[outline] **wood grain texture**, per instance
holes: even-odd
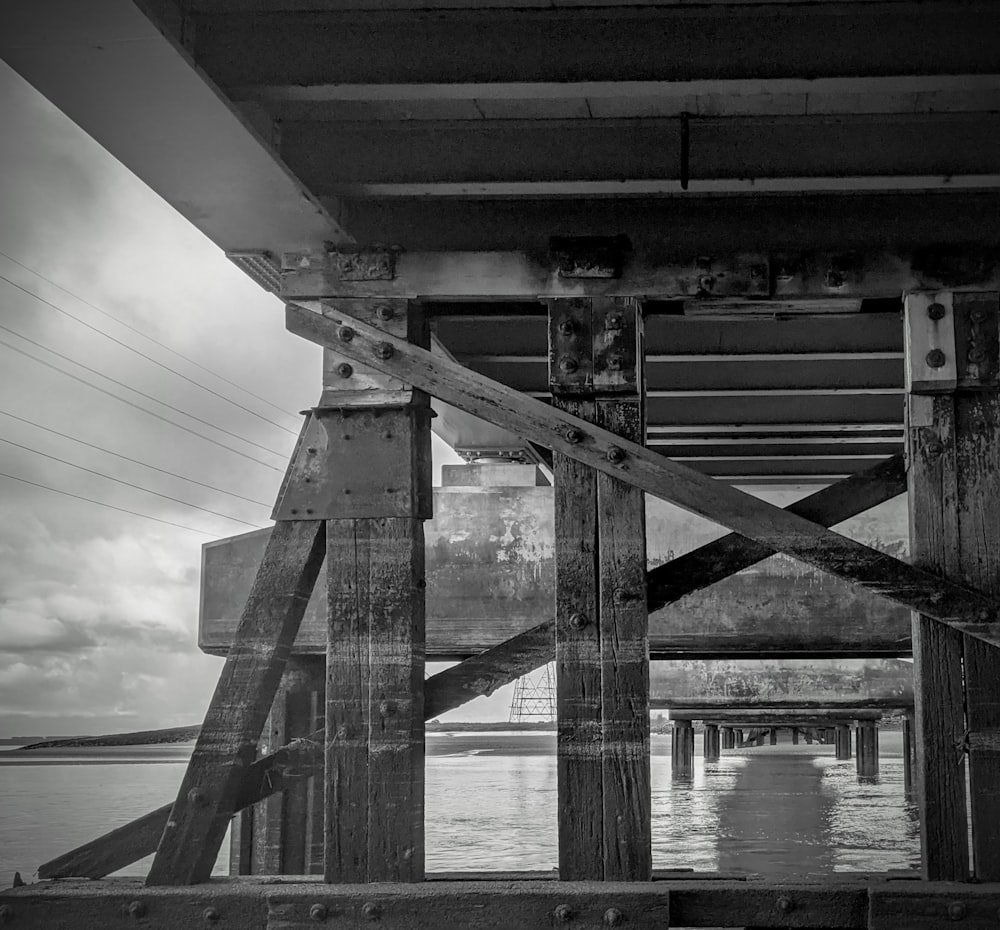
[[[651,811],[648,620],[646,604],[645,500],[642,491],[605,474],[597,475],[597,496],[601,686],[603,791],[604,805],[604,880],[647,881],[651,876]],[[637,400],[597,401],[596,419],[604,428],[640,443],[644,434],[641,401]]]
[[[413,881],[423,878],[423,534],[421,521],[409,517],[327,521],[330,630],[327,663],[326,812],[325,881],[343,883],[391,880]]]
[[[916,777],[921,830],[922,866],[926,880],[966,880],[969,870],[965,788],[963,656],[962,635],[916,613],[913,619],[913,648],[916,748]],[[960,553],[954,515],[957,504],[953,424],[953,404],[951,396],[919,397],[911,395],[908,400],[911,556],[915,565],[956,577]]]
[[[146,883],[153,885],[190,884],[208,880],[236,805],[238,793],[255,755],[257,742],[278,686],[323,558],[324,532],[320,522],[279,523],[272,534],[241,619],[237,634],[222,672],[177,797],[163,833]]]
[[[553,461],[555,497],[556,593],[555,647],[557,692],[557,765],[559,876],[566,881],[599,880],[604,877],[604,826],[602,754],[602,685],[598,571],[597,476],[593,469],[557,452]],[[554,399],[554,403],[589,421],[595,417],[594,401]]]
[[[735,532],[649,570],[647,581],[648,610],[652,612],[719,581],[774,554],[772,550]],[[904,455],[900,453],[879,462],[872,467],[823,489],[789,506],[789,511],[823,526],[832,526],[907,491]]]
[[[350,343],[340,343],[338,322],[290,305],[286,311],[286,324],[291,331],[320,344],[335,344],[348,347],[345,353],[368,360],[378,343],[387,342],[394,348],[389,360],[377,359],[375,367],[397,373],[428,393],[497,425],[506,428],[692,512],[722,524],[773,549],[783,552],[989,642],[1000,642],[1000,630],[990,621],[997,616],[997,604],[991,599],[902,562],[728,486],[489,379],[343,317],[339,322],[350,325],[356,334]],[[614,446],[626,453],[623,462],[610,462],[607,452]],[[579,443],[567,439],[567,430],[579,430],[584,437]]]

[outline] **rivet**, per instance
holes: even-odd
[[[306,510],[306,514],[308,515],[312,515],[314,512],[314,510],[310,508],[307,508]]]
[[[10,905],[4,904],[0,906],[0,923],[6,923],[11,922],[14,918],[14,913],[13,909]]]
[[[142,901],[134,900],[127,906],[127,911],[130,916],[137,918],[142,918],[146,913],[146,906]]]
[[[604,924],[610,927],[614,927],[620,925],[624,919],[623,913],[617,908],[607,908],[603,916]]]
[[[971,348],[968,352],[968,360],[974,363],[979,363],[985,361],[988,354],[984,348],[978,346]]]
[[[952,902],[948,907],[948,913],[949,919],[956,921],[964,919],[967,915],[967,909],[964,903],[960,902]]]
[[[380,305],[376,312],[379,319],[385,322],[392,320],[394,316],[394,312],[391,306],[385,305]]]
[[[782,896],[777,899],[776,905],[778,910],[783,913],[788,913],[794,910],[794,903],[790,897]]]
[[[395,493],[395,489],[391,487],[386,487],[385,489],[385,493],[390,494],[391,494]]]
[[[944,366],[946,362],[946,358],[944,352],[939,349],[933,349],[926,354],[926,361],[927,365],[932,368],[939,368]]]
[[[345,326],[339,330],[339,337],[341,341],[348,342],[352,341],[355,335],[355,331],[351,327]]]
[[[608,461],[613,464],[619,464],[625,460],[626,454],[622,449],[616,446],[611,446],[607,451],[606,456]]]
[[[576,326],[572,320],[567,319],[560,322],[558,326],[558,330],[561,335],[568,337],[572,335],[576,330]]]
[[[571,920],[573,916],[572,908],[568,904],[562,903],[555,907],[554,912],[553,912],[556,919],[561,922],[567,922]]]
[[[377,903],[371,902],[366,902],[362,908],[362,913],[366,919],[373,921],[378,920],[382,913],[381,908]]]
[[[929,318],[936,321],[942,319],[946,313],[945,307],[940,302],[933,302],[928,306],[927,311]]]
[[[584,629],[588,624],[588,618],[583,614],[579,612],[574,612],[569,619],[569,623],[572,628],[578,630]]]
[[[353,373],[353,368],[349,363],[343,362],[336,366],[336,373],[342,378],[350,378]]]
[[[380,342],[375,348],[374,352],[377,358],[384,360],[390,359],[394,354],[394,348],[389,342]]]
[[[574,373],[578,368],[578,363],[574,358],[566,357],[559,361],[559,369],[565,373]]]
[[[564,436],[567,442],[574,444],[580,443],[584,437],[581,431],[573,427],[567,429]]]
[[[310,454],[316,454],[317,452],[317,448],[315,447],[308,447],[307,452]]]
[[[203,910],[203,919],[207,922],[215,922],[219,920],[221,915],[217,909],[213,907],[209,907]]]
[[[311,920],[318,922],[325,920],[328,914],[328,909],[323,903],[317,903],[312,905],[309,912],[309,916]]]
[[[296,515],[299,513],[298,509],[294,508],[293,507],[290,511],[291,515]]]
[[[207,801],[206,796],[202,789],[194,787],[187,792],[187,799],[190,804],[197,806],[203,806]],[[294,513],[297,511],[291,511]]]

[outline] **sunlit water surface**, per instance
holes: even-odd
[[[880,735],[881,772],[877,784],[859,784],[854,762],[836,762],[831,747],[787,744],[724,753],[719,763],[704,764],[699,757],[691,781],[671,783],[670,736],[652,737],[653,864],[655,868],[736,871],[750,874],[810,876],[835,871],[857,872],[915,868],[919,859],[919,834],[915,808],[904,794],[900,734],[884,730]],[[428,733],[426,776],[427,869],[437,871],[554,869],[556,862],[556,774],[554,734],[524,733]],[[0,751],[0,882],[7,883],[16,869],[29,881],[39,864],[174,799],[191,747],[187,745],[36,751],[27,756]],[[143,875],[150,862],[145,859],[120,874]],[[228,866],[228,843],[216,869],[225,874]]]

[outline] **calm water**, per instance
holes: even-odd
[[[916,868],[919,858],[919,837],[915,809],[904,797],[900,735],[895,732],[880,733],[881,775],[878,784],[858,784],[854,762],[835,762],[832,747],[788,744],[724,753],[721,762],[706,765],[699,758],[692,781],[671,784],[669,736],[653,736],[653,860],[655,868],[685,868],[779,875]],[[555,740],[552,734],[429,734],[426,776],[427,870],[508,870],[553,869],[556,862]],[[27,757],[0,752],[0,881],[7,885],[16,869],[28,880],[39,864],[173,799],[192,746],[167,746],[38,751]],[[121,874],[144,874],[146,860]],[[224,874],[229,859],[225,853],[216,869]]]

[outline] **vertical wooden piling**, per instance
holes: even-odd
[[[735,748],[735,730],[731,727],[721,727],[721,749],[726,750],[730,750]]]
[[[693,726],[691,720],[678,720],[672,721],[672,778],[677,779],[688,779],[692,777],[694,765],[694,735]]]
[[[328,638],[326,700],[325,882],[421,881],[424,874],[424,724],[423,701],[425,606],[423,520],[431,515],[429,406],[426,396],[392,380],[346,366],[326,353],[323,408],[316,412],[323,428],[313,452],[326,453],[325,474],[332,492],[327,517]],[[418,308],[402,300],[324,301],[323,312],[335,317],[340,307],[421,345],[428,340]]]
[[[851,729],[849,725],[845,724],[837,724],[835,731],[835,757],[839,760],[848,760],[852,758],[852,746]]]
[[[778,731],[776,727],[771,727],[768,732],[769,744],[772,746],[777,745],[778,739]]]
[[[858,723],[857,756],[857,771],[859,776],[863,778],[876,778],[879,774],[879,760],[878,729],[875,721],[865,720]]]
[[[792,745],[798,745],[799,741],[799,732],[798,728],[792,727],[791,730],[791,739]]]
[[[913,293],[906,297],[907,404],[912,559],[913,563],[994,595],[1000,591],[1000,364],[998,360],[998,295],[994,293]],[[969,870],[964,759],[968,752],[972,841],[976,877],[989,881],[1000,880],[1000,749],[995,735],[1000,725],[1000,677],[996,673],[998,650],[917,616],[914,620],[915,731],[916,767],[914,782],[920,807],[925,877],[938,880],[965,879]]]
[[[904,791],[908,794],[913,790],[913,720],[911,712],[907,712],[903,719],[902,737],[903,741],[904,785]]]
[[[719,761],[720,755],[720,730],[717,724],[709,723],[705,723],[703,733],[703,754],[705,762],[715,762]]]
[[[649,695],[644,494],[610,476],[598,474],[557,454],[554,460],[556,492],[556,560],[557,774],[559,797],[559,861],[561,879],[648,880],[651,874],[651,802],[649,748]],[[550,301],[550,383],[556,404],[635,442],[645,441],[642,392],[641,319],[637,302],[630,299],[584,299]]]

